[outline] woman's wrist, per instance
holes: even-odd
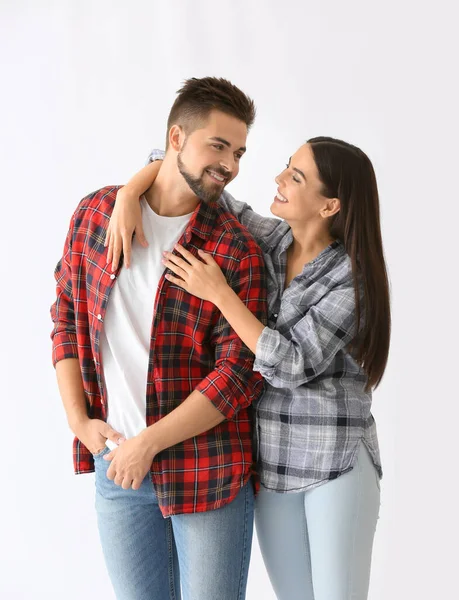
[[[230,307],[232,302],[234,302],[234,297],[239,299],[237,295],[231,287],[227,283],[218,287],[215,293],[214,303],[219,310],[224,314],[226,310]]]
[[[120,189],[117,193],[117,201],[120,201],[128,203],[133,202],[131,203],[138,202],[143,193],[142,191],[132,184],[128,183]]]

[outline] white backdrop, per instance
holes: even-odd
[[[291,154],[308,136],[325,135],[340,137],[362,147],[374,162],[381,193],[383,233],[393,293],[393,338],[388,371],[374,398],[374,413],[378,424],[384,471],[381,512],[375,542],[370,600],[456,598],[458,506],[455,490],[457,463],[458,388],[454,370],[458,335],[456,281],[457,186],[452,183],[458,157],[457,31],[451,2],[339,0],[315,2],[282,0],[181,1],[65,0],[0,0],[1,288],[1,392],[0,598],[7,600],[114,598],[103,563],[93,508],[93,475],[74,477],[71,459],[71,434],[67,428],[51,364],[49,307],[54,295],[53,270],[61,252],[70,216],[82,196],[104,185],[123,183],[143,164],[150,148],[164,145],[166,116],[181,82],[189,76],[226,76],[255,99],[259,112],[238,177],[228,190],[266,215],[276,189],[273,180]],[[255,538],[247,596],[251,600],[274,600]]]

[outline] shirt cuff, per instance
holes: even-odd
[[[157,149],[153,149],[150,153],[147,160],[146,164],[150,164],[148,163],[153,162],[156,160],[163,160],[165,156],[165,152],[163,150]]]
[[[62,332],[54,335],[53,339],[52,356],[53,366],[55,367],[60,360],[71,358],[79,359],[78,350],[77,338],[76,334]]]
[[[269,378],[273,376],[277,366],[282,360],[287,349],[288,343],[285,339],[279,332],[268,327],[265,327],[262,332],[257,341],[253,370],[261,373],[265,378]]]
[[[262,378],[251,371],[250,381],[243,381],[233,375],[230,370],[226,371],[217,371],[212,372],[206,377],[202,381],[195,389],[206,397],[223,416],[228,420],[234,419],[241,408],[246,408],[255,400],[260,396],[263,388],[263,382]]]
[[[205,396],[213,404],[216,409],[224,415],[225,419],[232,419],[235,415],[237,411],[234,400],[231,402],[231,397],[228,389],[222,377],[218,374],[213,373],[208,376],[197,386],[196,390]]]

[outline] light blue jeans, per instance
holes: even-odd
[[[255,520],[258,538],[265,565],[278,600],[367,600],[373,541],[379,512],[380,498],[379,477],[367,449],[362,443],[359,448],[356,464],[352,470],[341,476],[309,491],[293,493],[277,493],[262,489],[257,497],[255,508]]]
[[[245,598],[253,530],[254,495],[251,481],[244,487],[232,502],[219,509],[202,513],[176,515],[165,519],[160,512],[153,486],[148,475],[139,490],[124,490],[106,477],[109,463],[102,458],[108,451],[108,447],[95,456],[96,488],[96,508],[100,538],[107,569],[118,600],[181,600],[241,600]]]

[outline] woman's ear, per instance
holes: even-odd
[[[327,201],[323,208],[321,209],[320,214],[323,218],[329,218],[337,214],[340,210],[340,200],[337,198],[330,198],[332,199],[327,199]]]

